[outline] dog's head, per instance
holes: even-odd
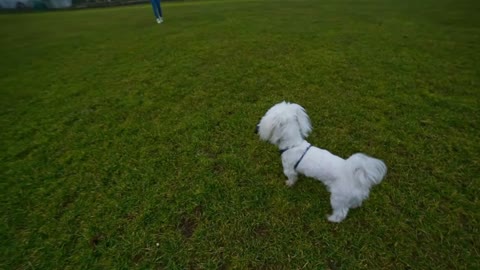
[[[267,112],[261,119],[256,128],[256,133],[258,133],[261,139],[265,141],[268,141],[273,144],[278,145],[282,142],[291,142],[291,144],[296,144],[308,136],[311,131],[311,127],[310,120],[303,107],[297,104],[289,103],[284,101],[275,105],[267,111]]]

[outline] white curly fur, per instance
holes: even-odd
[[[349,209],[359,207],[368,196],[372,186],[380,183],[386,174],[387,168],[383,161],[373,158],[361,153],[354,154],[345,160],[325,150],[312,146],[306,153],[305,151],[310,144],[305,139],[312,130],[310,120],[303,107],[297,104],[289,103],[284,101],[270,108],[257,125],[257,131],[261,139],[276,145],[282,150],[288,149],[281,154],[284,173],[288,179],[285,183],[289,186],[293,186],[297,180],[298,173],[314,178],[323,182],[331,193],[330,200],[333,212],[327,219],[332,222],[340,222],[346,218]],[[293,167],[301,159],[296,169]]]

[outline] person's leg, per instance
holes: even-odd
[[[151,0],[152,7],[154,12],[155,17],[158,19],[158,18],[162,16],[159,13],[159,6],[157,0]]]
[[[161,0],[157,0],[158,8],[158,12],[161,19],[163,17],[162,13],[161,4]]]

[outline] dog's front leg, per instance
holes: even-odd
[[[284,168],[284,174],[287,176],[288,180],[286,181],[286,185],[290,187],[294,185],[296,182],[298,178],[298,174],[297,173],[294,169],[290,169]]]

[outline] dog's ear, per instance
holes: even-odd
[[[258,134],[260,138],[261,139],[265,141],[269,141],[271,138],[273,134],[275,127],[275,122],[273,118],[269,116],[264,116],[261,120],[258,125]]]
[[[295,108],[295,117],[299,125],[300,130],[301,134],[304,138],[308,137],[308,136],[312,129],[309,117],[306,112],[304,108],[297,104],[292,104]]]

